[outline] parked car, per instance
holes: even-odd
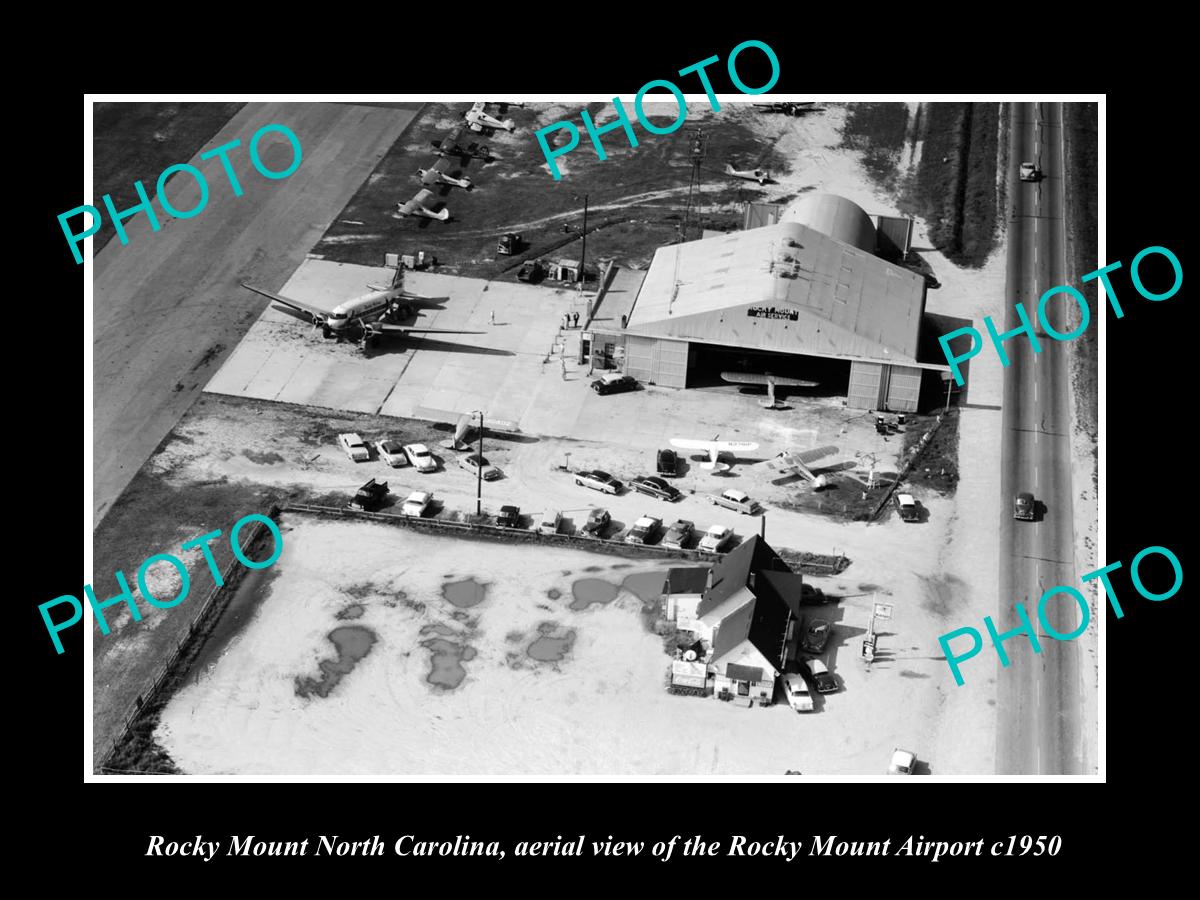
[[[469,455],[459,456],[458,465],[477,477],[481,474],[482,479],[486,481],[492,481],[502,477],[502,471],[490,464],[485,457],[477,452]]]
[[[801,643],[802,650],[811,653],[819,653],[823,651],[830,634],[831,626],[828,621],[821,619],[814,619],[810,623]]]
[[[789,704],[798,712],[813,711],[813,702],[809,687],[801,673],[797,672],[791,672],[783,674],[782,681],[783,687]]]
[[[637,544],[646,544],[651,543],[661,526],[662,522],[660,518],[652,516],[642,516],[636,521],[625,539],[626,543]]]
[[[501,507],[499,515],[497,517],[497,525],[502,527],[517,528],[521,528],[521,517],[519,507],[511,505],[506,505]]]
[[[631,376],[615,373],[607,373],[591,383],[592,389],[597,393],[603,395],[635,390],[639,387],[639,383]]]
[[[914,774],[916,762],[915,754],[909,751],[898,748],[894,748],[890,763],[887,772],[888,775],[910,775]]]
[[[753,515],[757,508],[757,504],[743,491],[735,489],[729,489],[718,495],[708,495],[709,502],[744,514]]]
[[[543,274],[540,263],[536,261],[527,261],[521,265],[517,273],[518,280],[522,282],[533,283],[540,281]]]
[[[1021,181],[1031,182],[1039,180],[1041,176],[1041,169],[1033,162],[1026,162],[1020,163],[1019,177]]]
[[[356,433],[345,433],[338,435],[337,441],[342,450],[348,455],[351,460],[356,462],[370,460],[370,451],[363,439]]]
[[[409,461],[401,443],[397,441],[388,439],[377,442],[377,448],[380,458],[388,465],[395,468],[409,466]]]
[[[662,546],[681,550],[690,538],[694,530],[694,523],[690,521],[681,519],[674,522],[667,531],[661,542]]]
[[[552,509],[548,509],[543,513],[538,525],[538,529],[539,533],[552,535],[557,534],[561,523],[561,514],[558,510]]]
[[[836,678],[831,674],[822,659],[814,658],[805,661],[818,692],[823,694],[837,692],[839,688]]]
[[[423,517],[428,510],[433,500],[433,493],[418,491],[410,494],[403,503],[401,509],[402,514],[406,516]]]
[[[426,445],[422,444],[412,444],[404,446],[404,450],[410,462],[418,471],[423,473],[435,471],[437,467],[437,464]]]
[[[918,522],[920,517],[919,508],[915,500],[911,494],[905,493],[898,493],[894,495],[894,501],[901,519],[906,522]]]
[[[678,489],[661,478],[656,476],[646,476],[631,480],[630,486],[633,490],[668,502],[672,502],[680,497],[681,493]]]
[[[733,536],[732,528],[714,523],[700,539],[698,549],[710,552],[720,552]]]
[[[622,483],[607,473],[600,470],[580,470],[574,474],[575,484],[591,488],[606,493],[616,495],[622,490]]]
[[[670,449],[661,449],[657,451],[657,474],[666,477],[676,477],[678,473],[678,456],[674,450]]]
[[[373,478],[358,490],[355,496],[349,504],[350,508],[367,511],[375,511],[381,507],[389,492],[388,486],[386,482],[379,483]]]
[[[1034,521],[1036,507],[1034,497],[1030,492],[1021,492],[1016,495],[1014,499],[1014,519],[1028,521]]]
[[[586,523],[582,527],[581,532],[584,536],[601,538],[604,531],[610,523],[611,516],[607,509],[600,508],[593,508],[589,513]]]

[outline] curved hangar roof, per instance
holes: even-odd
[[[779,221],[802,224],[832,238],[870,253],[875,252],[876,238],[875,228],[868,214],[850,200],[829,193],[815,193],[803,197],[791,204],[784,212]]]

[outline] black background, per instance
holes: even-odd
[[[767,41],[779,56],[782,74],[773,91],[815,96],[859,91],[1013,93],[1107,92],[1107,252],[1097,265],[1121,259],[1127,267],[1114,280],[1127,315],[1118,321],[1106,310],[1107,342],[1107,552],[1101,562],[1124,561],[1113,580],[1126,609],[1124,620],[1108,614],[1107,784],[811,784],[624,784],[196,785],[157,781],[84,785],[90,752],[84,740],[82,627],[62,634],[67,652],[56,657],[36,607],[48,598],[81,590],[72,552],[83,468],[72,449],[92,440],[79,426],[82,340],[73,304],[82,302],[83,267],[74,265],[55,216],[78,205],[83,94],[63,90],[23,104],[24,126],[45,138],[27,146],[19,181],[22,236],[8,270],[21,286],[10,294],[10,380],[9,447],[15,451],[10,511],[16,627],[23,661],[10,669],[8,697],[18,710],[9,730],[10,770],[23,799],[10,813],[30,864],[83,855],[92,878],[158,875],[154,890],[211,879],[229,882],[254,867],[280,885],[301,877],[314,889],[338,869],[341,889],[384,875],[391,890],[413,889],[435,875],[457,879],[434,889],[518,882],[535,892],[601,888],[561,877],[594,869],[601,878],[653,875],[683,892],[712,891],[711,872],[732,873],[744,892],[782,883],[802,891],[835,879],[842,890],[892,890],[888,877],[918,874],[917,889],[969,891],[1008,882],[942,879],[968,867],[994,871],[1020,891],[1115,864],[1114,850],[1170,857],[1171,826],[1162,821],[1192,779],[1190,633],[1185,620],[1190,569],[1180,516],[1192,503],[1192,379],[1183,375],[1195,339],[1184,320],[1186,287],[1164,303],[1145,302],[1128,286],[1128,262],[1146,245],[1171,247],[1187,270],[1182,219],[1194,174],[1188,142],[1172,139],[1172,127],[1190,117],[1182,97],[1161,90],[1146,72],[1110,63],[1100,72],[1069,64],[1015,56],[992,77],[968,72],[1014,52],[1000,41],[977,53],[902,42],[902,22],[876,48],[840,49],[833,30],[758,28],[749,17],[714,24],[705,35],[667,40],[627,20],[609,21],[602,39],[533,19],[509,38],[480,23],[429,29],[427,45],[382,30],[315,51],[249,41],[234,54],[244,65],[158,83],[134,67],[124,80],[87,84],[88,90],[189,92],[410,91],[470,93],[602,91],[629,101],[640,85],[716,53],[723,62],[710,70],[716,92],[732,92],[722,64],[732,46],[750,37]],[[913,833],[940,840],[1005,840],[1009,834],[1061,834],[1064,848],[1057,858],[943,860],[799,858],[791,864],[772,859],[606,860],[515,859],[511,843],[579,835],[653,841],[679,834],[727,842],[730,834],[809,840],[813,834],[898,842]],[[447,841],[459,834],[502,842],[511,850],[504,862],[457,858],[214,860],[144,858],[148,834],[228,840],[230,833],[286,840],[333,833],[358,840],[379,833],[389,845],[402,834]],[[1153,543],[1172,548],[1185,569],[1184,590],[1161,604],[1138,598],[1128,579],[1129,560]],[[750,50],[738,59],[746,83],[765,82]],[[492,37],[510,48],[501,62]]]

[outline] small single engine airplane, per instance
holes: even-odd
[[[757,449],[759,445],[753,442],[731,441],[720,441],[716,435],[711,441],[677,438],[670,439],[671,445],[680,449],[703,450],[709,454],[710,461],[706,463],[701,463],[701,468],[715,472],[723,472],[728,470],[730,466],[719,461],[719,454],[724,453],[734,453],[740,451],[752,451]]]
[[[486,162],[492,159],[488,145],[473,142],[465,146],[459,143],[463,133],[462,127],[456,129],[445,138],[431,141],[431,145],[438,151],[439,155],[444,157],[453,156],[465,160],[474,158]]]
[[[472,442],[477,439],[477,413],[473,412],[462,413],[419,407],[413,413],[413,417],[447,423],[457,422],[453,439],[440,441],[440,446],[448,450],[465,451],[474,449]],[[484,433],[497,434],[520,434],[519,423],[503,420],[493,419],[484,413]]]
[[[727,163],[724,172],[726,174],[733,177],[751,181],[757,181],[760,185],[764,185],[771,181],[770,173],[763,169],[743,170],[737,170],[733,168],[732,164]]]
[[[355,333],[361,349],[367,350],[374,346],[382,334],[481,334],[485,332],[397,325],[392,323],[404,307],[406,301],[421,300],[439,300],[448,298],[428,298],[408,295],[400,288],[374,291],[341,303],[328,312],[241,281],[243,287],[284,306],[274,308],[321,328],[323,337],[341,340]]]
[[[798,387],[818,387],[818,382],[776,376],[769,373],[763,373],[721,372],[721,379],[733,383],[767,385],[767,399],[759,401],[764,408],[771,409],[782,409],[787,407],[775,398],[775,386]]]
[[[511,132],[515,131],[515,124],[512,119],[501,120],[493,117],[486,113],[485,109],[486,105],[484,102],[476,102],[469,111],[464,114],[464,118],[473,132],[481,132],[487,129]]]
[[[828,485],[828,481],[825,475],[817,475],[809,468],[809,464],[838,451],[837,446],[826,446],[800,452],[782,451],[773,459],[767,461],[763,464],[773,471],[777,471],[801,477],[810,482],[815,490],[820,490]]]
[[[769,103],[758,103],[753,105],[758,108],[771,112],[777,112],[792,116],[799,116],[813,112],[819,112],[823,109],[817,106],[815,102],[778,101]]]
[[[437,197],[429,189],[422,189],[412,198],[405,202],[397,204],[397,215],[402,217],[413,216],[425,217],[445,222],[450,216],[449,210],[444,207],[440,210],[435,212],[430,206],[437,202]]]
[[[419,168],[417,174],[423,185],[428,186],[444,184],[470,191],[474,187],[469,177],[464,176],[460,178],[450,176],[446,173],[451,167],[450,163],[445,157],[441,158],[429,169]]]

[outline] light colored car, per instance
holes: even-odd
[[[356,462],[369,460],[370,452],[365,442],[358,433],[344,433],[338,435],[337,441],[341,449],[348,455],[351,460]]]
[[[477,452],[469,455],[459,456],[458,465],[477,477],[481,476],[484,481],[492,481],[502,477],[502,471],[490,464],[485,457]]]
[[[421,473],[436,471],[437,464],[429,450],[424,444],[412,444],[404,446],[404,450],[410,462]]]
[[[896,493],[894,501],[901,519],[906,522],[915,522],[919,521],[920,515],[919,508],[913,496],[907,493]]]
[[[718,495],[708,495],[709,502],[748,515],[753,515],[757,507],[756,503],[743,491],[735,489],[729,489]]]
[[[641,516],[634,524],[624,541],[633,544],[646,544],[650,542],[661,526],[662,522],[660,518],[652,516]]]
[[[538,525],[538,532],[542,534],[558,534],[562,519],[560,511],[553,509],[548,509],[542,515]]]
[[[898,748],[894,748],[890,763],[887,772],[888,775],[910,775],[914,774],[916,759],[915,754],[909,751]]]
[[[395,468],[409,466],[409,461],[403,447],[399,441],[389,440],[378,441],[376,445],[380,458],[388,465]]]
[[[581,470],[573,474],[575,484],[591,488],[603,492],[615,495],[619,493],[622,487],[622,483],[607,473],[600,470]]]
[[[1034,162],[1023,162],[1020,164],[1019,177],[1021,181],[1037,181],[1041,175],[1041,171]]]
[[[813,700],[807,683],[799,671],[783,674],[782,681],[788,703],[798,712],[813,711]]]
[[[674,549],[682,549],[694,531],[694,523],[690,521],[681,519],[674,522],[670,527],[661,542],[662,546]]]
[[[698,549],[710,552],[720,552],[733,536],[732,528],[726,526],[715,524],[708,528],[698,544]]]
[[[433,498],[432,493],[428,492],[417,491],[410,494],[402,504],[401,513],[406,516],[422,517],[427,511],[432,502]]]

